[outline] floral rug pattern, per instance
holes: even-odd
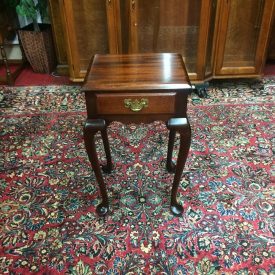
[[[116,121],[110,125],[108,131],[115,170],[110,174],[103,175],[108,185],[111,208],[110,214],[104,218],[99,218],[94,211],[100,200],[98,187],[84,147],[82,131],[86,116],[84,97],[78,86],[16,87],[0,87],[4,98],[0,103],[1,120],[0,129],[1,140],[0,163],[0,274],[73,274],[77,275],[104,274],[275,274],[274,261],[275,230],[274,153],[274,102],[275,78],[265,78],[261,80],[239,81],[217,81],[209,85],[209,97],[203,100],[194,94],[189,97],[188,112],[192,130],[192,144],[179,189],[178,198],[184,208],[182,217],[174,217],[169,210],[170,189],[173,175],[166,172],[165,167],[168,133],[164,123],[159,121],[146,125],[124,125]],[[105,162],[101,138],[97,135],[97,145],[101,162]],[[177,150],[179,141],[177,136],[176,144]]]

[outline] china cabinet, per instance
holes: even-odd
[[[59,0],[60,15],[62,22],[68,60],[70,77],[72,81],[83,81],[91,58],[95,53],[118,53],[120,50],[120,40],[118,39],[120,36],[119,15],[119,2],[116,0],[81,0],[77,1],[71,0]],[[56,0],[52,0],[53,3]]]
[[[268,44],[273,17],[275,0],[149,0],[81,0],[77,1],[69,0],[58,0],[58,5],[55,0],[49,0],[53,3],[51,13],[55,13],[55,18],[59,20],[61,31],[55,31],[57,48],[64,54],[65,49],[70,78],[74,81],[82,81],[85,76],[90,59],[94,54],[119,53],[128,53],[173,52],[180,53],[183,57],[189,77],[192,82],[201,82],[214,78],[245,77],[255,77],[261,75],[267,54]]]
[[[60,5],[59,7],[59,2],[55,0],[50,0],[49,3],[50,14],[51,16],[52,29],[55,45],[55,50],[56,54],[57,62],[58,63],[56,69],[57,74],[62,75],[68,75],[69,71],[67,54],[66,47],[64,47],[65,43],[65,37],[62,23]]]
[[[60,0],[57,8],[55,1],[51,0],[52,4],[52,14],[59,8],[68,58],[70,79],[74,81],[83,81],[91,56],[97,53],[112,53],[177,52],[182,54],[191,80],[204,80],[206,76],[206,69],[212,66],[210,45],[212,41],[214,25],[215,11],[215,6],[216,0],[188,0],[184,1],[180,0],[153,0],[149,1],[143,0],[83,0],[79,1],[67,0]],[[57,48],[65,48],[59,37],[55,39],[58,45]],[[208,76],[213,72],[209,69]],[[56,32],[56,36],[60,35]]]
[[[274,0],[226,0],[222,1],[219,1],[218,9],[217,28],[216,27],[217,35],[215,61],[215,70],[214,74],[216,78],[223,77],[233,77],[256,76],[261,75],[265,61],[268,45],[268,40],[271,27],[274,4]]]
[[[133,53],[137,52],[141,53],[150,52],[176,52],[182,55],[191,80],[202,80],[206,77],[205,72],[206,61],[211,63],[210,58],[211,54],[208,46],[211,42],[213,38],[213,34],[214,24],[216,1],[206,0],[172,0],[168,1],[162,0],[137,0],[125,1],[121,0],[121,13],[122,31],[123,53]]]

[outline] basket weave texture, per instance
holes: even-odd
[[[52,29],[48,28],[39,32],[32,31],[25,29],[18,30],[19,37],[26,57],[32,68],[34,72],[43,73],[51,73],[55,68],[56,63],[55,52],[51,30]]]

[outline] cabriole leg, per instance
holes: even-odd
[[[169,173],[175,172],[175,165],[172,160],[172,156],[173,152],[175,138],[176,132],[174,129],[170,129],[169,134],[168,149],[167,153],[167,157],[166,168]]]
[[[98,214],[98,215],[103,216],[107,214],[109,210],[109,204],[107,192],[106,188],[106,184],[104,182],[101,171],[99,161],[97,155],[95,143],[95,134],[99,131],[103,132],[101,131],[105,130],[106,132],[106,125],[105,120],[101,119],[87,119],[84,128],[84,140],[86,149],[90,162],[95,174],[99,187],[102,200],[102,202],[98,205],[96,210]]]
[[[102,140],[103,138],[103,143],[105,151],[107,164],[106,165],[102,167],[102,169],[105,173],[109,173],[111,172],[113,167],[112,164],[110,148],[108,138],[107,131],[107,127],[105,127],[102,131],[101,129]]]
[[[181,215],[183,211],[183,207],[177,202],[177,193],[183,169],[188,155],[191,141],[191,130],[190,125],[187,118],[173,118],[168,121],[167,125],[168,129],[176,131],[178,131],[180,135],[180,145],[175,172],[175,176],[173,182],[171,194],[171,204],[170,208],[172,212],[175,216],[179,216]]]

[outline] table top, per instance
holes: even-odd
[[[191,85],[188,77],[184,63],[180,54],[172,53],[147,53],[143,54],[128,54],[114,55],[108,54],[106,55],[96,54],[93,58],[90,64],[83,87],[83,91],[105,91],[140,90],[161,90],[172,89],[176,90],[183,89],[190,89]]]

